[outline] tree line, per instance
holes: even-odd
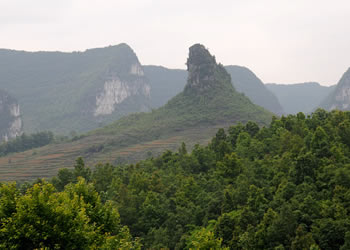
[[[54,140],[54,134],[50,131],[45,131],[43,132],[34,133],[29,135],[28,135],[24,133],[20,136],[19,136],[14,139],[7,142],[3,142],[0,146],[0,157],[3,156],[7,155],[11,153],[22,152],[27,150],[44,146],[49,144],[53,142]]]

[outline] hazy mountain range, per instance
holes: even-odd
[[[288,114],[295,114],[301,112],[309,113],[320,107],[321,103],[332,91],[335,87],[335,85],[329,87],[323,86],[316,82],[305,82],[307,83],[287,84],[266,84],[266,87],[278,98],[279,102],[282,106],[285,113]]]
[[[184,141],[190,146],[210,139],[220,127],[226,127],[239,122],[246,123],[250,121],[254,121],[261,125],[269,124],[273,114],[261,107],[254,104],[244,95],[236,91],[232,85],[230,75],[221,64],[217,64],[215,59],[203,45],[197,44],[190,48],[187,63],[188,79],[183,91],[172,98],[163,106],[150,112],[134,114],[124,117],[107,126],[90,132],[69,142],[49,145],[35,150],[35,154],[30,150],[3,158],[3,172],[15,166],[16,171],[20,170],[22,178],[35,178],[39,176],[49,176],[55,173],[59,167],[72,165],[77,156],[83,156],[90,165],[99,162],[117,162],[124,158],[143,159],[148,152],[154,153],[163,151],[164,149],[177,148]],[[45,166],[45,174],[39,170]]]
[[[59,52],[31,52],[7,50],[0,50],[0,86],[17,99],[20,106],[24,127],[24,131],[29,133],[46,130],[61,134],[68,134],[72,131],[83,132],[108,124],[130,113],[149,111],[153,108],[157,108],[163,105],[182,90],[186,84],[187,74],[185,70],[168,69],[160,66],[142,66],[133,50],[126,43],[114,46],[88,50],[84,52],[63,53]],[[237,66],[228,66],[227,69],[231,75],[233,84],[238,91],[243,93],[255,103],[279,115],[283,112],[277,100],[256,76],[246,68]]]
[[[0,85],[4,90],[0,96],[1,140],[8,139],[22,133],[22,123],[26,132],[50,130],[60,134],[67,134],[74,130],[84,133],[68,141],[53,144],[0,158],[3,173],[12,178],[19,178],[9,173],[19,171],[24,180],[54,175],[59,167],[72,166],[77,156],[83,156],[90,165],[100,162],[117,162],[135,161],[168,149],[177,149],[182,142],[186,142],[191,148],[198,143],[207,143],[219,128],[242,122],[253,121],[261,125],[268,125],[273,115],[312,111],[321,106],[330,110],[334,108],[346,109],[350,106],[349,94],[349,70],[345,73],[337,86],[324,87],[317,83],[307,83],[290,85],[274,84],[265,85],[253,72],[242,66],[224,66],[218,63],[203,45],[197,44],[191,47],[187,63],[187,71],[179,69],[168,69],[161,66],[142,66],[136,55],[128,45],[122,44],[115,46],[72,53],[50,52],[31,52],[0,50]]]
[[[67,53],[57,52],[29,52],[5,50],[0,50],[0,87],[7,91],[17,99],[19,104],[22,108],[22,113],[25,131],[30,132],[46,130],[51,130],[57,133],[68,134],[71,130],[86,131],[115,120],[131,112],[146,111],[150,109],[150,86],[136,55],[128,45],[121,44],[100,49],[93,49],[82,52]]]

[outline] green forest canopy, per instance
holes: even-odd
[[[0,241],[3,247],[20,249],[25,244],[32,247],[48,247],[65,248],[70,239],[84,237],[86,249],[102,245],[107,250],[112,238],[115,246],[128,246],[139,247],[141,243],[145,249],[281,249],[350,249],[350,112],[316,110],[310,117],[300,113],[278,119],[274,118],[270,126],[261,128],[253,122],[232,126],[226,132],[221,128],[207,146],[196,146],[189,153],[184,143],[177,152],[166,151],[161,156],[145,160],[133,165],[113,166],[109,164],[99,165],[92,169],[86,167],[82,159],[78,159],[73,170],[63,169],[49,183],[40,181],[34,185],[26,184],[16,188],[14,184],[3,184],[0,189]],[[73,225],[74,234],[66,233],[66,227]]]

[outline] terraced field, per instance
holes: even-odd
[[[0,158],[0,181],[18,181],[16,182],[31,181],[40,178],[49,178],[57,174],[57,171],[62,168],[72,168],[77,157],[82,156],[88,166],[92,167],[99,163],[110,163],[114,164],[127,163],[132,163],[146,158],[152,156],[156,156],[167,150],[176,150],[184,141],[190,150],[196,144],[206,144],[212,137],[220,127],[227,127],[228,125],[224,124],[220,126],[196,128],[176,133],[167,137],[126,146],[116,145],[109,146],[110,142],[116,139],[112,137],[99,135],[86,137],[74,142],[48,145],[44,147],[15,154]]]

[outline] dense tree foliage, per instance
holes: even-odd
[[[115,207],[109,202],[103,204],[98,194],[94,189],[93,184],[87,184],[84,179],[79,177],[77,184],[68,184],[62,192],[56,192],[54,186],[45,182],[35,184],[22,195],[14,184],[0,185],[0,248],[3,249],[136,249],[140,248],[140,243],[132,241],[128,228],[121,225],[119,215]]]
[[[115,167],[109,164],[98,165],[90,171],[85,165],[82,159],[78,159],[73,170],[62,169],[52,181],[53,187],[49,184],[37,184],[22,195],[11,186],[3,185],[1,193],[1,207],[0,214],[2,221],[1,237],[13,239],[27,228],[32,240],[61,234],[55,232],[62,229],[49,226],[56,223],[65,227],[67,222],[60,223],[51,213],[44,213],[45,209],[60,214],[61,209],[79,209],[73,196],[80,185],[89,190],[95,188],[101,198],[98,206],[118,209],[120,216],[120,224],[128,227],[133,237],[139,237],[145,249],[311,249],[349,249],[350,241],[350,145],[349,137],[350,129],[350,112],[317,110],[312,116],[305,117],[302,113],[273,120],[269,127],[260,128],[253,122],[232,126],[226,132],[221,128],[207,146],[195,146],[190,153],[184,144],[175,152],[166,151],[159,157],[147,159],[136,164]],[[73,223],[79,233],[68,236],[72,237],[93,231],[92,227],[111,232],[100,225],[110,225],[98,220],[112,217],[104,216],[96,218],[85,211],[90,220],[83,230]],[[43,202],[43,209],[41,214],[31,208],[31,202]],[[52,216],[38,222],[48,226],[37,228],[35,222],[42,216]],[[91,235],[104,244],[105,239],[101,239],[100,230]],[[70,218],[79,218],[84,215],[77,213]],[[52,196],[55,202],[44,202]],[[79,176],[83,176],[89,184],[82,181]],[[12,234],[12,230],[19,230],[18,234]],[[54,187],[62,193],[54,192]],[[28,218],[22,217],[26,213]]]
[[[10,153],[21,152],[31,149],[41,147],[51,143],[54,141],[54,136],[52,132],[48,131],[49,132],[40,132],[28,135],[26,134],[25,133],[15,139],[0,144],[0,157],[6,155]]]

